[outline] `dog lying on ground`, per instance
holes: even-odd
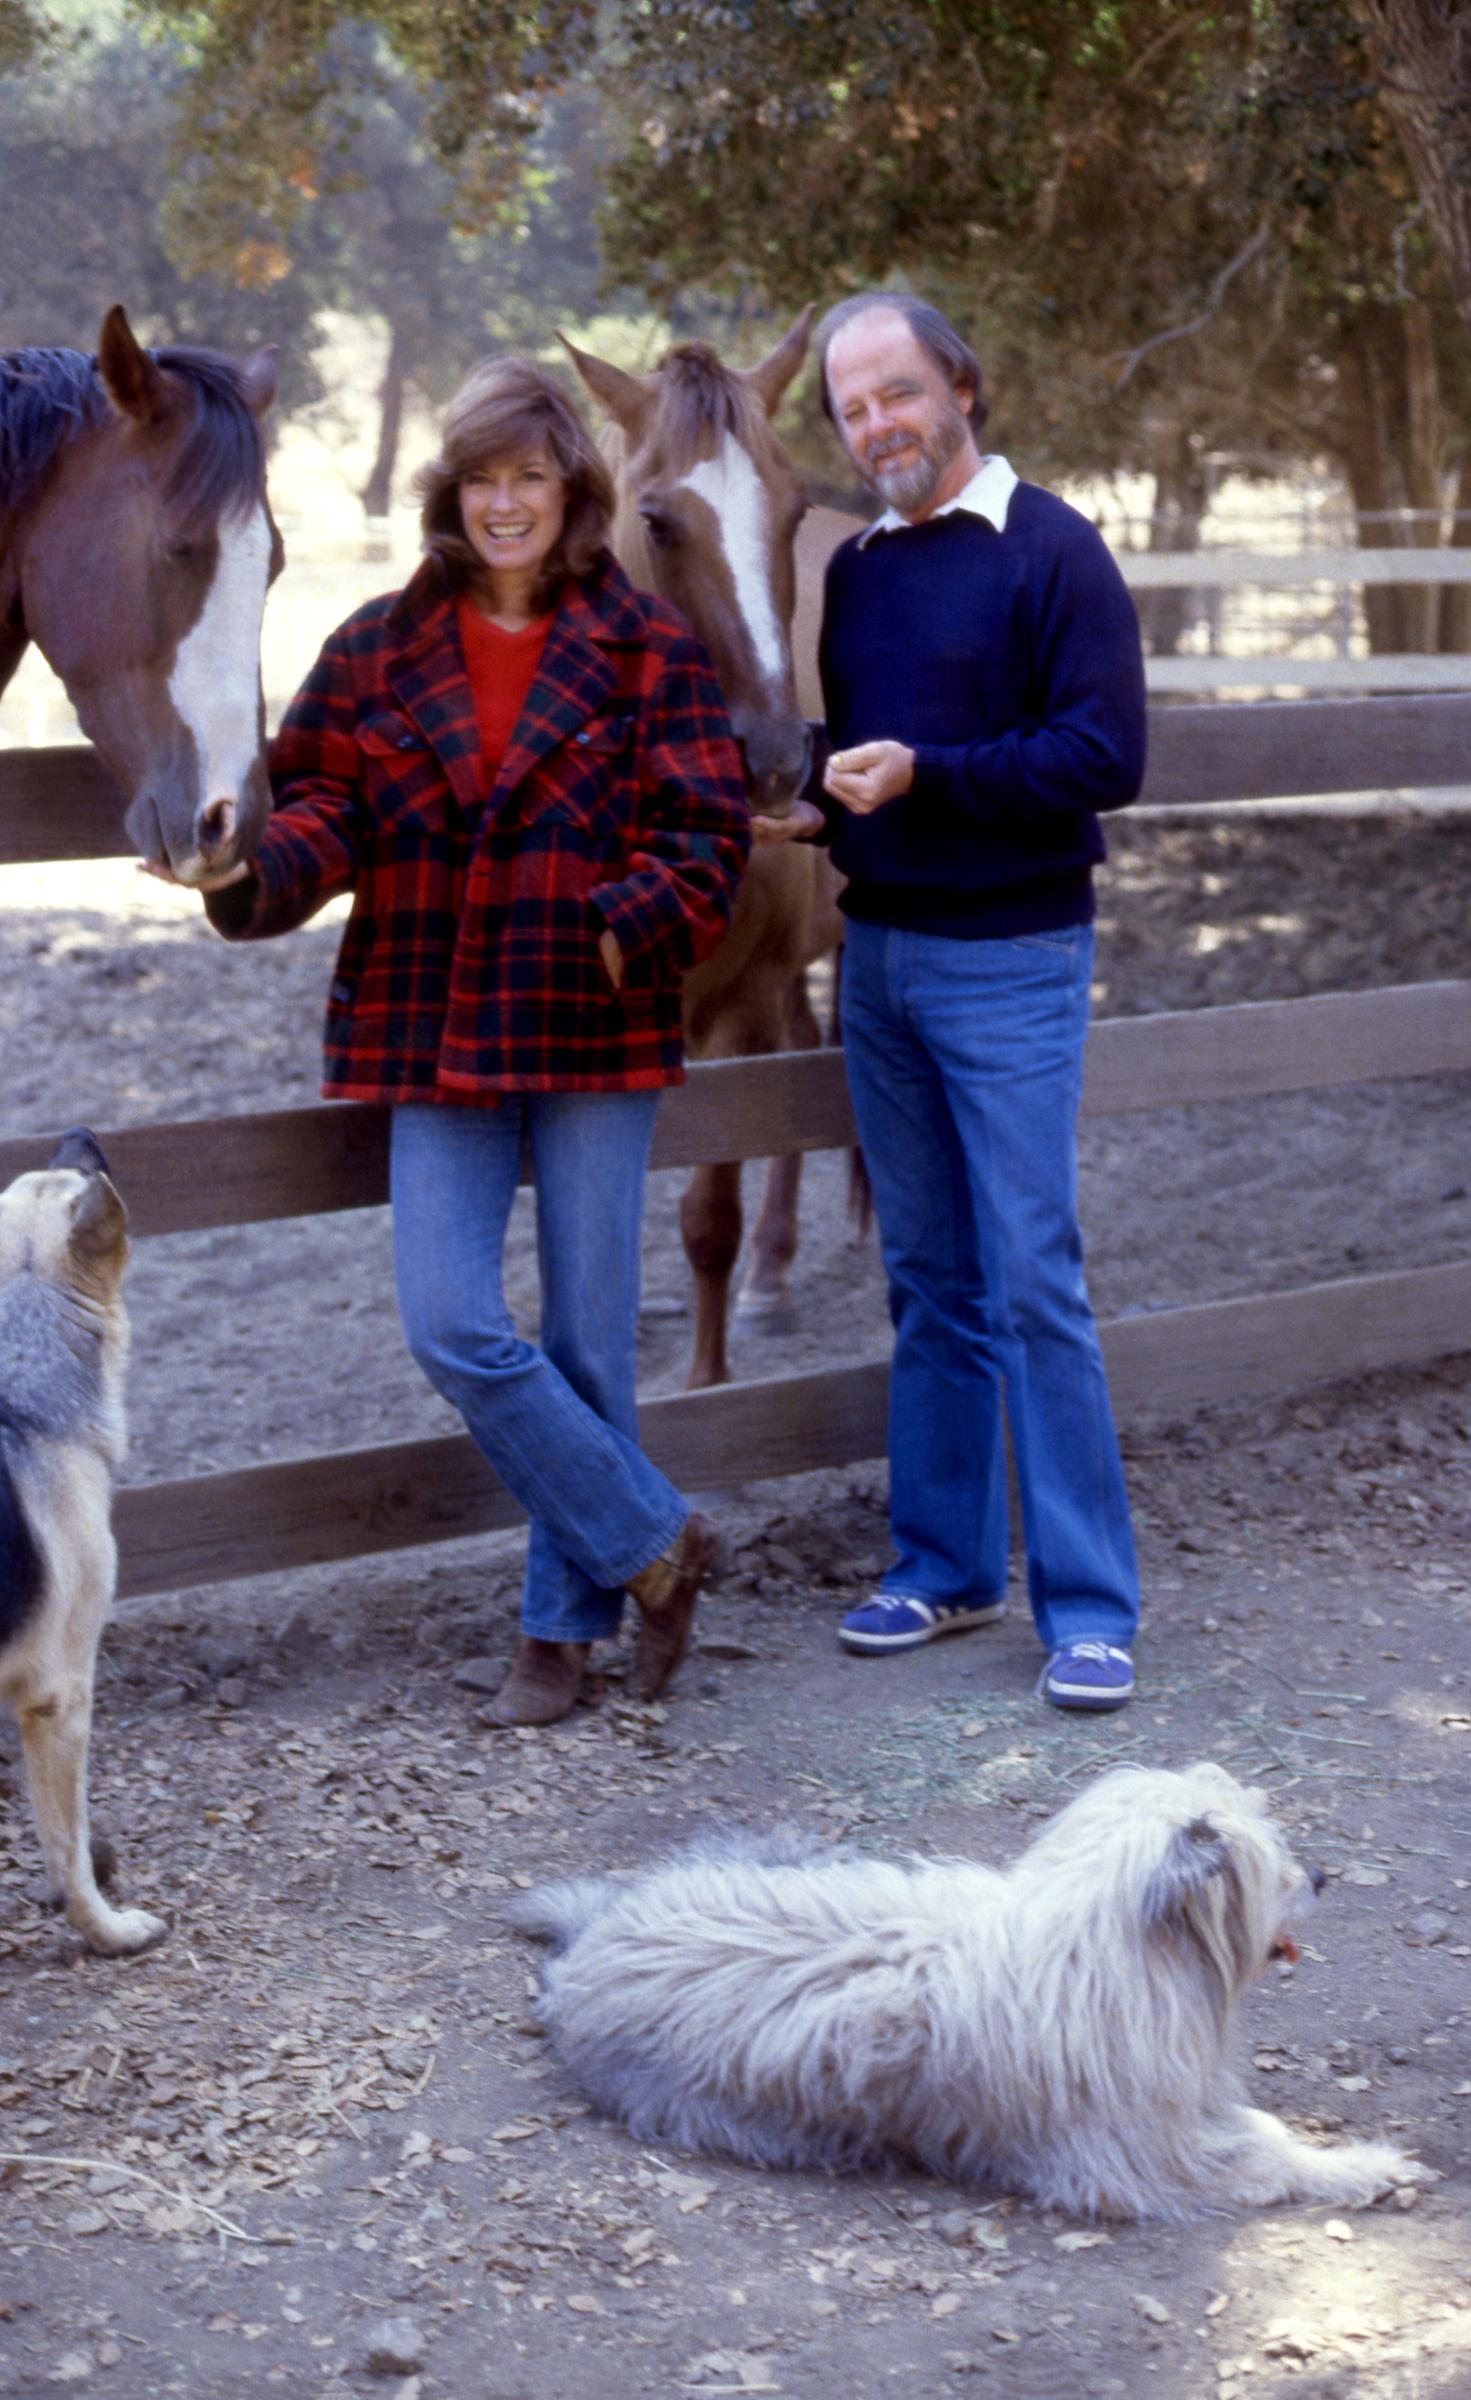
[[[44,1170],[21,1175],[0,1196],[0,1695],[18,1718],[29,1788],[53,1896],[91,1947],[110,1954],[134,1953],[163,1937],[165,1924],[142,1909],[114,1910],[98,1891],[89,1832],[86,1777],[95,1653],[115,1585],[116,1553],[110,1521],[112,1483],[126,1443],[122,1389],[129,1332],[120,1288],[128,1253],[127,1216],[95,1138],[81,1129],[64,1136]]]
[[[1290,1928],[1322,1880],[1294,1862],[1256,1795],[1208,1763],[1178,1773],[1119,1768],[1104,1775],[1056,1818],[1006,1874],[960,1860],[885,1862],[782,1842],[736,1841],[693,1851],[627,1880],[589,1877],[515,1896],[506,1912],[513,1924],[554,1944],[539,2010],[559,2056],[587,2094],[641,2137],[776,2168],[848,2168],[905,2162],[964,2185],[990,2183],[1087,2218],[1181,2217],[1205,2207],[1300,2201],[1362,2206],[1397,2184],[1428,2180],[1427,2171],[1381,2142],[1319,2147],[1241,2099],[1228,2039],[1237,2002],[1272,1959],[1298,1957]]]

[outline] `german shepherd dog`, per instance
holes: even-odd
[[[95,1137],[82,1128],[64,1135],[45,1169],[20,1175],[0,1196],[0,1696],[18,1718],[29,1787],[53,1897],[92,1948],[110,1954],[134,1953],[163,1938],[165,1923],[142,1909],[113,1909],[98,1891],[88,1820],[86,1773],[96,1649],[115,1586],[116,1550],[110,1523],[111,1487],[125,1447],[123,1386],[129,1330],[120,1289],[128,1253],[127,1216]]]

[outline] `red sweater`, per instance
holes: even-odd
[[[512,633],[488,619],[468,596],[461,595],[456,602],[457,623],[474,705],[485,772],[484,791],[490,792],[521,714],[554,617],[549,613]]]

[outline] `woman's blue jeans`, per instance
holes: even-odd
[[[1093,953],[1091,926],[1001,940],[927,935],[849,921],[843,963],[842,1018],[849,1085],[879,1223],[895,1333],[889,1412],[892,1532],[897,1556],[880,1589],[946,1603],[995,1598],[1007,1585],[1008,1517],[1002,1405],[1010,1422],[1034,1620],[1047,1650],[1089,1637],[1128,1647],[1138,1619],[1138,1581],[1125,1487],[1095,1324],[1085,1286],[1076,1199],[1076,1131]]]
[[[658,1091],[509,1094],[491,1107],[403,1104],[392,1110],[391,1177],[395,1266],[401,1316],[411,1352],[435,1388],[457,1408],[479,1449],[531,1518],[521,1620],[522,1632],[552,1641],[596,1640],[617,1631],[625,1582],[676,1539],[689,1511],[677,1491],[637,1448],[636,1345],[643,1194]],[[502,1252],[525,1139],[533,1165],[541,1294],[541,1347],[518,1335],[503,1295]]]

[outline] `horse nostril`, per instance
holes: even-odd
[[[1314,1866],[1308,1869],[1308,1878],[1314,1894],[1320,1894],[1327,1879],[1325,1873],[1321,1868]]]
[[[200,852],[207,857],[213,857],[227,846],[234,836],[237,818],[236,802],[230,798],[220,798],[207,803],[200,809],[196,821],[196,833]]]

